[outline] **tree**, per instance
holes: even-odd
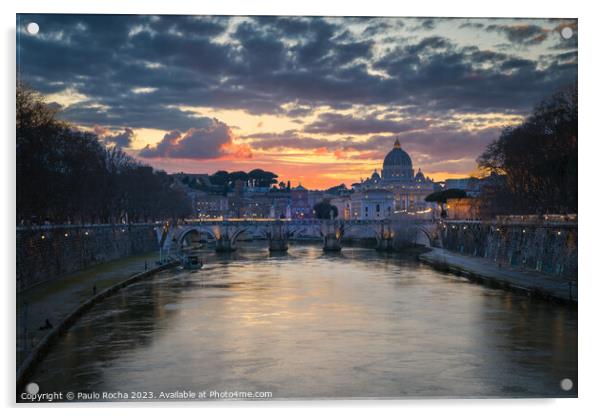
[[[328,194],[340,194],[345,192],[349,190],[343,182],[342,184],[328,188],[325,192]]]
[[[435,202],[441,204],[446,203],[448,199],[453,199],[466,198],[467,196],[466,192],[463,190],[451,188],[446,190],[434,192],[428,195],[425,199],[426,202]]]
[[[463,190],[451,188],[446,190],[434,192],[428,195],[425,199],[426,202],[435,202],[440,206],[441,210],[441,217],[446,218],[446,212],[443,208],[443,206],[447,201],[449,199],[456,199],[467,198],[467,193]]]
[[[232,185],[233,184],[238,180],[239,180],[246,183],[248,181],[249,177],[247,173],[243,171],[237,171],[229,174],[229,181]]]
[[[269,188],[272,184],[276,184],[278,175],[274,173],[260,169],[254,169],[248,173],[249,179],[253,182],[253,186]]]
[[[521,214],[572,213],[577,212],[577,130],[578,120],[577,85],[574,84],[561,90],[536,106],[532,114],[521,125],[505,128],[499,138],[490,144],[478,159],[479,167],[496,175],[496,180],[491,181],[483,188],[483,205],[492,214]]]
[[[116,147],[106,148],[94,134],[80,131],[61,121],[56,119],[56,112],[45,103],[41,95],[18,83],[17,88],[17,223],[40,223],[44,222],[61,223],[97,223],[123,221],[145,221],[181,217],[191,214],[192,207],[185,194],[172,188],[172,178],[164,172],[157,171],[140,163]]]
[[[315,214],[316,218],[325,220],[328,219],[334,219],[338,217],[338,208],[335,206],[330,204],[329,200],[326,199],[314,205],[313,209]]]
[[[227,171],[219,170],[221,171],[217,171],[212,175],[210,176],[210,180],[212,184],[219,186],[221,186],[228,185],[230,180],[229,174]]]

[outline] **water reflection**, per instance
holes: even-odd
[[[91,310],[55,347],[31,379],[41,385],[41,391],[170,391],[174,389],[248,391],[272,391],[275,398],[465,396],[540,397],[574,396],[576,389],[564,393],[558,386],[563,377],[577,381],[577,311],[474,284],[451,275],[444,274],[405,258],[361,248],[345,248],[341,254],[324,254],[318,245],[292,246],[288,254],[280,256],[246,246],[232,254],[203,253],[205,267],[198,271],[175,271],[163,273],[151,280],[133,285]]]

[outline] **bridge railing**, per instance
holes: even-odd
[[[247,219],[243,218],[241,219],[235,218],[219,220],[204,219],[194,220],[185,220],[183,224],[190,225],[260,225],[281,224],[304,225],[317,225],[327,223],[358,224],[356,225],[371,224],[419,223],[432,222],[435,220],[415,218],[402,218],[366,219],[336,219],[332,220],[310,219]]]
[[[575,221],[541,220],[533,220],[523,221],[515,219],[508,219],[500,220],[496,219],[486,220],[444,220],[439,221],[443,224],[474,224],[478,225],[480,224],[490,226],[513,226],[536,227],[560,227],[564,228],[569,227],[577,227],[577,222]]]
[[[35,225],[17,226],[16,231],[44,231],[68,229],[98,229],[117,228],[140,227],[150,227],[161,226],[163,223],[155,222],[151,222],[147,223],[123,223],[101,224],[47,224]]]

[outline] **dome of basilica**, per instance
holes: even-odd
[[[383,168],[391,167],[395,167],[412,168],[412,162],[410,156],[403,150],[402,150],[400,145],[399,140],[396,140],[393,148],[386,156],[383,164]]]

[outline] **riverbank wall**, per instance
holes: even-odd
[[[17,279],[16,286],[18,292],[29,288],[43,282],[60,278],[68,274],[99,264],[134,254],[147,253],[154,250],[158,250],[159,246],[154,228],[155,224],[104,224],[102,225],[72,225],[25,227],[17,227],[16,238],[16,269]]]
[[[568,304],[576,305],[578,300],[578,289],[576,283],[559,276],[552,276],[533,271],[517,270],[513,268],[499,266],[483,258],[462,255],[439,248],[431,248],[429,252],[421,253],[417,256],[418,260],[429,265],[438,270],[464,277],[469,280],[483,284],[487,286],[528,295],[531,297]]]
[[[16,380],[17,386],[17,393],[21,392],[27,379],[40,361],[47,353],[56,340],[63,334],[85,313],[95,305],[123,288],[146,278],[150,277],[158,272],[172,268],[180,264],[179,261],[173,261],[134,275],[102,291],[79,305],[58,323],[36,346],[21,365],[17,369],[17,376]]]
[[[490,222],[462,220],[447,220],[440,225],[440,237],[442,248],[452,252],[487,259],[498,265],[528,271],[533,271],[561,277],[573,281],[577,281],[578,253],[577,244],[578,230],[576,222],[548,221],[494,221]]]

